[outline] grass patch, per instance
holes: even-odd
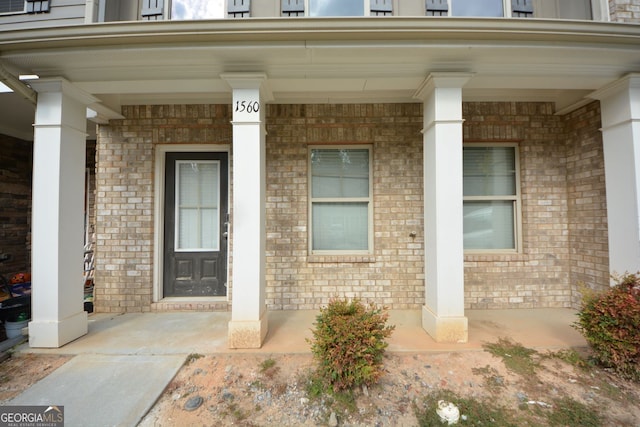
[[[264,372],[268,370],[276,365],[276,361],[274,359],[270,358],[269,358],[260,363],[260,368],[261,372]]]
[[[204,357],[202,354],[194,353],[192,353],[187,356],[186,363],[189,364],[196,360],[201,358]]]
[[[506,367],[513,372],[527,378],[533,377],[540,366],[539,362],[533,358],[538,354],[535,350],[526,348],[520,344],[512,341],[508,338],[499,338],[498,343],[487,343],[482,347],[491,354],[502,359]]]
[[[489,365],[487,365],[483,368],[472,368],[473,374],[478,375],[483,377],[485,386],[493,393],[497,393],[500,389],[505,387],[504,378],[500,375],[497,370]]]
[[[550,426],[570,426],[593,427],[599,427],[603,425],[603,420],[597,412],[583,404],[569,397],[565,397],[560,399],[554,400],[553,409],[547,416]]]
[[[590,360],[586,359],[579,353],[573,349],[565,349],[554,352],[550,352],[545,356],[552,358],[558,359],[563,361],[568,364],[582,371],[588,371],[593,368],[593,364]]]
[[[520,424],[514,421],[514,415],[505,409],[498,406],[493,403],[482,401],[471,398],[464,398],[456,396],[452,391],[444,389],[425,397],[422,402],[414,403],[414,412],[416,416],[420,427],[440,427],[444,425],[440,417],[436,412],[438,405],[438,401],[442,400],[453,403],[460,409],[461,418],[458,425],[477,426],[487,426],[518,427]]]

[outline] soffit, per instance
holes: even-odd
[[[0,32],[0,61],[16,73],[34,73],[44,77],[62,76],[116,109],[125,104],[194,103],[230,102],[230,87],[219,77],[223,72],[266,72],[276,103],[303,102],[412,102],[415,90],[429,73],[437,71],[461,71],[475,74],[463,90],[465,100],[543,100],[556,102],[558,109],[566,108],[582,100],[585,94],[617,79],[626,73],[640,71],[640,26],[608,23],[531,20],[481,19],[375,19],[284,19],[232,21],[148,22],[94,25],[23,31]]]

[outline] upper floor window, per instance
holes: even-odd
[[[389,16],[393,15],[393,0],[280,0],[282,16],[300,16],[323,17],[365,16]]]
[[[504,13],[503,0],[486,0],[482,1],[474,0],[451,0],[452,16],[474,16],[478,17],[482,16],[493,17],[503,17]]]
[[[533,17],[533,0],[425,0],[426,12],[427,16],[438,16],[501,17],[509,16],[518,17]]]
[[[0,0],[0,14],[21,13],[25,13],[34,14],[44,12],[49,12],[50,7],[49,0]]]
[[[309,0],[309,16],[315,17],[324,16],[364,16],[364,0]]]
[[[25,0],[0,0],[0,13],[20,13],[25,12]]]
[[[209,19],[219,19],[224,17],[224,2],[220,0],[174,0],[171,3],[171,18],[175,20],[186,20]]]

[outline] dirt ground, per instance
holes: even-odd
[[[425,397],[445,389],[457,396],[489,403],[511,413],[516,425],[550,425],[544,417],[562,397],[569,397],[600,414],[602,426],[640,426],[640,384],[624,381],[601,369],[591,368],[584,370],[559,355],[551,357],[545,352],[535,353],[530,360],[537,366],[532,374],[517,373],[505,366],[505,359],[485,351],[471,351],[452,353],[386,353],[384,365],[385,374],[375,386],[356,390],[352,402],[344,402],[329,396],[313,397],[308,394],[309,379],[315,366],[311,354],[249,354],[191,355],[153,408],[141,422],[139,426],[202,426],[225,425],[256,426],[419,426],[414,407],[422,408]],[[4,403],[69,360],[69,357],[31,354],[18,354],[0,363],[0,404]],[[460,425],[480,425],[467,418]]]
[[[460,397],[467,397],[490,403],[514,414],[515,425],[549,425],[544,412],[553,410],[553,405],[563,397],[568,397],[596,411],[602,418],[602,426],[640,426],[640,385],[621,380],[602,370],[592,369],[585,371],[559,357],[549,357],[543,353],[534,354],[531,361],[538,366],[532,375],[523,375],[509,371],[501,358],[484,351],[434,354],[430,353],[413,354],[389,353],[385,356],[385,373],[377,385],[357,391],[352,405],[329,398],[312,398],[307,392],[310,375],[314,368],[311,354],[264,355],[248,354],[192,356],[142,422],[140,426],[202,426],[225,425],[256,426],[415,426],[419,424],[413,407],[423,405],[424,397],[445,388]],[[478,425],[468,419],[466,425]]]

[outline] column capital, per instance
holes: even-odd
[[[261,98],[265,102],[269,102],[274,100],[274,96],[268,83],[268,76],[264,73],[239,72],[235,73],[224,73],[220,75],[220,78],[227,82],[228,85],[233,89],[259,89]]]
[[[437,88],[462,88],[474,75],[474,73],[460,72],[435,72],[428,75],[419,86],[413,96],[414,99],[425,101],[429,95],[431,93]]]
[[[587,95],[588,98],[599,100],[603,100],[624,91],[635,89],[640,89],[640,73],[631,73]]]
[[[46,78],[28,81],[28,83],[38,94],[51,93],[61,93],[81,103],[86,106],[99,102],[99,99],[88,93],[80,89],[67,80],[61,77],[54,77],[52,78]]]

